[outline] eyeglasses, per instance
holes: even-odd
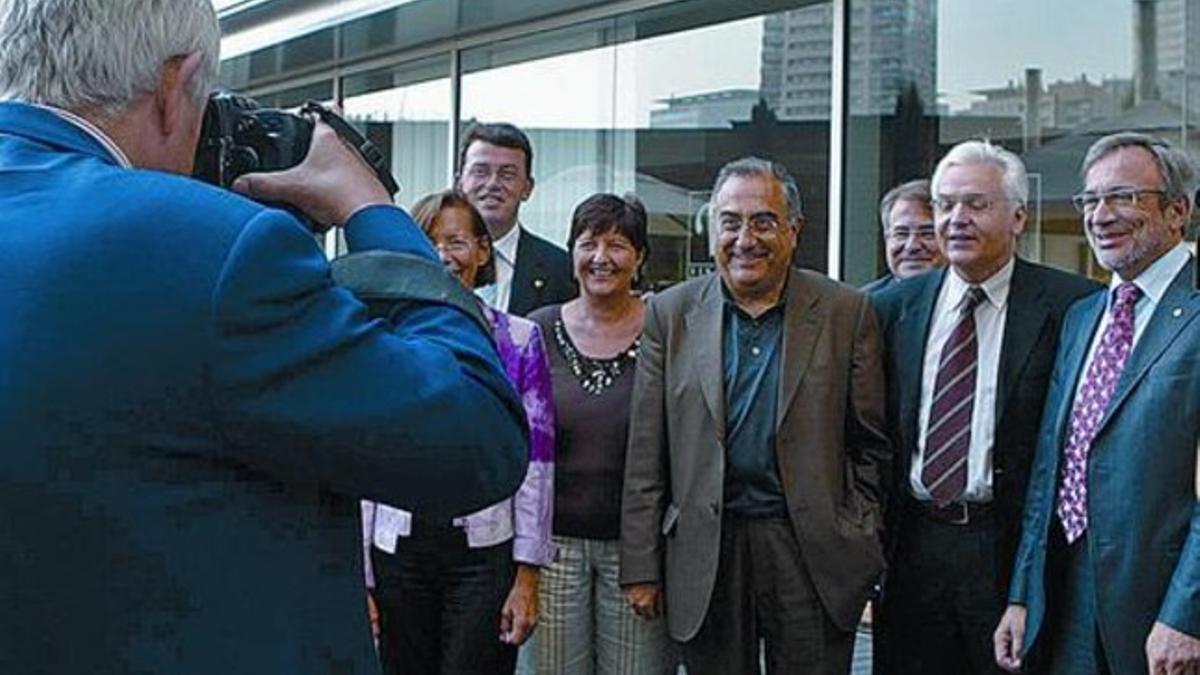
[[[936,238],[936,232],[933,224],[923,224],[916,227],[900,226],[889,227],[886,235],[887,239],[895,243],[906,242],[915,235],[918,240],[923,241],[934,241]]]
[[[453,238],[443,241],[434,242],[434,245],[437,250],[455,254],[461,254],[469,251],[476,242],[475,240]]]
[[[477,163],[469,166],[466,173],[470,177],[477,180],[484,181],[489,179],[494,175],[503,183],[507,185],[511,185],[517,182],[521,177],[521,173],[518,167],[510,165],[504,165],[494,168],[490,165],[482,163]]]
[[[987,211],[997,204],[1009,201],[1006,197],[1001,197],[980,193],[970,193],[961,195],[942,195],[931,199],[931,205],[936,213],[950,213],[957,206],[961,205],[965,211],[976,213],[982,213]]]
[[[774,213],[757,213],[745,218],[729,213],[721,214],[718,218],[718,227],[722,235],[736,236],[741,230],[743,226],[747,227],[752,234],[759,237],[772,236],[777,233],[781,225],[781,218]]]
[[[1125,209],[1138,207],[1141,195],[1156,195],[1165,196],[1166,192],[1162,190],[1127,187],[1098,192],[1083,192],[1073,196],[1072,201],[1077,211],[1082,214],[1092,213],[1103,202],[1111,209]]]

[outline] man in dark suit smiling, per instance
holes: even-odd
[[[902,281],[875,296],[888,345],[889,424],[898,464],[888,509],[889,564],[878,615],[884,674],[979,675],[994,671],[990,635],[1001,614],[1038,425],[1063,313],[1073,300],[1097,287],[1092,281],[1018,259],[1015,245],[1026,224],[1027,180],[1023,164],[1014,154],[986,142],[972,141],[957,145],[941,160],[931,181],[937,241],[947,260],[948,269]]]
[[[457,185],[481,214],[487,224],[495,255],[496,267],[496,282],[479,290],[481,296],[495,309],[522,316],[539,307],[572,299],[576,294],[569,257],[563,250],[529,232],[519,221],[520,205],[531,197],[534,187],[532,146],[526,134],[510,123],[475,124],[465,134],[460,155]]]

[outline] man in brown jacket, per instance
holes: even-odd
[[[764,639],[769,672],[848,673],[856,624],[883,562],[879,537],[880,494],[890,448],[884,433],[884,385],[879,332],[873,309],[861,292],[790,265],[803,222],[797,185],[781,165],[749,157],[723,166],[714,185],[711,216],[718,273],[679,285],[650,300],[635,383],[623,500],[621,581],[636,612],[648,618],[665,609],[672,638],[680,643],[688,675],[758,673],[760,639]]]

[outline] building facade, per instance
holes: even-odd
[[[664,286],[711,268],[705,207],[716,170],[729,159],[754,154],[783,161],[799,179],[807,221],[796,262],[854,283],[866,282],[882,269],[877,199],[895,183],[929,174],[940,154],[963,139],[986,137],[1024,156],[1031,173],[1030,227],[1021,244],[1025,255],[1069,270],[1097,274],[1069,197],[1078,189],[1078,165],[1088,144],[1109,130],[1134,128],[1200,148],[1193,112],[1200,100],[1200,57],[1195,56],[1200,0],[1016,0],[1007,4],[923,0],[223,0],[217,3],[223,28],[221,84],[271,106],[292,107],[310,99],[335,102],[385,151],[403,190],[397,201],[404,205],[453,182],[458,137],[472,120],[513,122],[528,131],[535,148],[535,192],[521,213],[525,226],[563,245],[573,207],[593,192],[635,192],[651,214],[650,280]],[[1151,77],[1154,95],[1134,85]]]

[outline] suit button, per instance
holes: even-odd
[[[718,501],[714,501],[709,504],[710,512],[715,516],[719,515],[720,511],[720,505]]]

